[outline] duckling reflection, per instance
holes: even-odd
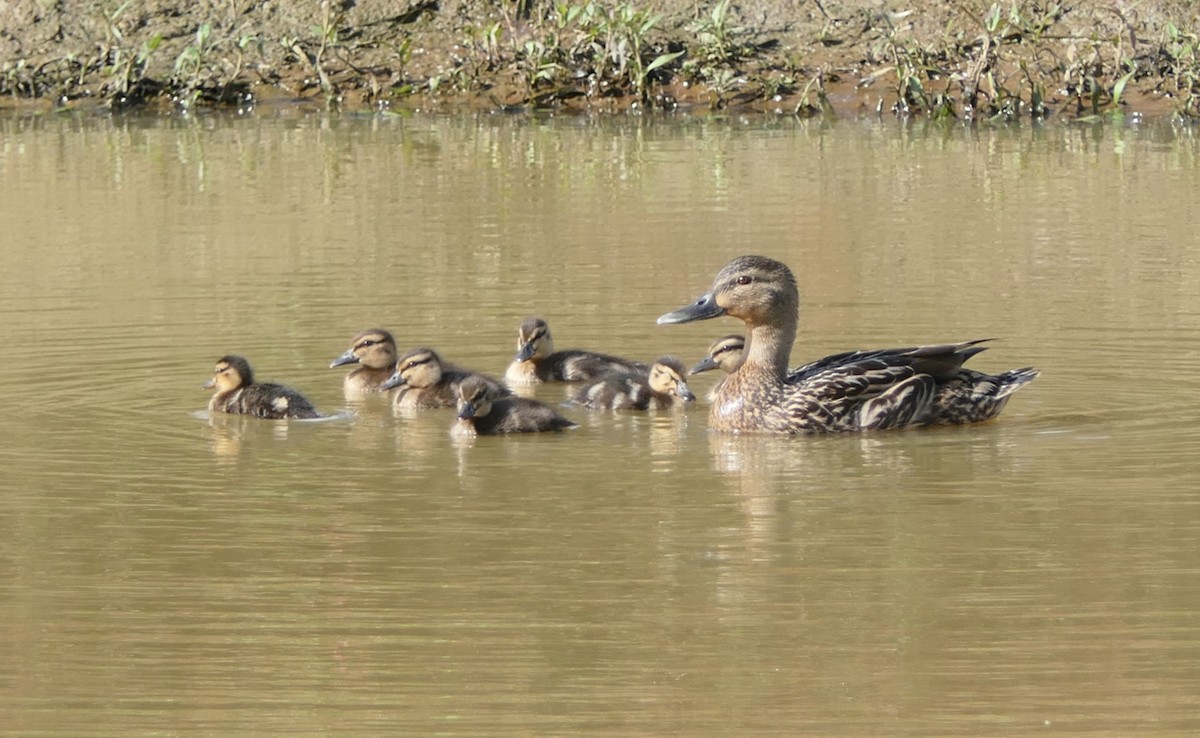
[[[407,353],[398,360],[394,374],[380,386],[384,389],[400,388],[394,398],[394,405],[401,409],[426,409],[456,406],[459,398],[458,388],[461,382],[469,378],[477,378],[497,397],[511,395],[510,390],[497,380],[482,374],[458,368],[444,362],[434,350],[429,348],[417,348]]]
[[[554,352],[553,340],[546,320],[531,316],[521,324],[518,331],[517,354],[505,373],[505,380],[511,385],[525,385],[546,382],[570,382],[591,380],[612,371],[646,372],[648,368],[643,363],[601,353],[575,349]]]
[[[789,373],[786,364],[795,339],[799,297],[794,275],[786,265],[762,256],[742,256],[727,264],[717,275],[710,291],[689,305],[659,317],[659,324],[678,323],[727,315],[741,319],[749,330],[742,362],[718,387],[710,415],[710,428],[727,432],[818,433],[890,429],[935,424],[960,424],[988,420],[1001,413],[1011,394],[1038,376],[1036,368],[1012,370],[993,376],[962,368],[963,362],[982,351],[982,340],[907,348],[849,352],[824,358]]]
[[[358,367],[345,376],[343,383],[343,392],[346,400],[360,400],[369,395],[385,392],[380,386],[395,372],[397,357],[397,350],[394,338],[391,333],[383,329],[376,328],[363,331],[354,336],[349,348],[330,363],[330,368],[358,363]]]
[[[243,356],[227,355],[217,361],[212,379],[203,385],[205,389],[216,389],[208,405],[210,412],[219,412],[248,415],[269,419],[309,419],[321,417],[310,402],[296,390],[279,384],[256,382],[250,364]]]
[[[592,409],[615,409],[652,410],[664,409],[692,402],[696,399],[686,382],[684,365],[677,358],[666,356],[656,359],[647,372],[611,372],[585,384],[569,402]]]
[[[217,460],[223,462],[228,462],[236,458],[240,454],[243,441],[246,431],[246,424],[252,421],[241,415],[232,415],[224,413],[210,413],[208,420],[209,425],[212,431],[211,441],[212,451]],[[287,424],[280,424],[285,428]]]
[[[536,400],[521,397],[497,395],[492,387],[481,376],[471,376],[463,380],[458,386],[457,419],[452,429],[452,435],[466,437],[481,435],[558,431],[577,427],[576,423],[560,415],[550,406]]]

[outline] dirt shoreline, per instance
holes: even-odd
[[[1200,20],[1184,0],[1151,4],[1096,2],[839,2],[835,0],[714,0],[698,5],[680,0],[538,3],[533,0],[409,0],[405,7],[392,1],[202,0],[188,4],[157,0],[18,0],[0,5],[0,109],[141,108],[164,111],[301,102],[351,111],[393,108],[522,110],[549,109],[592,112],[745,110],[794,115],[888,114],[978,120],[1150,117],[1200,118]]]

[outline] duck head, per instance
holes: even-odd
[[[780,262],[763,256],[741,256],[728,263],[717,275],[710,290],[689,305],[662,315],[656,320],[660,324],[682,323],[728,315],[741,319],[751,326],[767,324],[789,318],[794,321],[797,312],[798,296],[795,280],[789,268]]]
[[[718,339],[711,344],[705,357],[690,370],[689,374],[693,375],[719,368],[726,372],[732,372],[740,362],[745,346],[745,338],[739,334],[731,334]]]
[[[395,373],[381,384],[380,388],[386,390],[405,385],[417,388],[429,387],[438,383],[442,377],[442,363],[437,353],[430,348],[417,348],[408,352],[397,361]]]
[[[460,383],[458,389],[457,412],[457,418],[462,420],[486,416],[491,410],[492,399],[488,385],[483,379],[477,376],[469,376]]]
[[[392,366],[396,363],[397,353],[395,341],[391,333],[382,329],[369,329],[358,334],[354,337],[349,348],[331,362],[330,368],[357,363],[372,369],[384,369]]]
[[[515,361],[521,362],[533,359],[543,359],[553,353],[553,342],[548,326],[545,320],[535,317],[531,317],[523,321],[518,330],[517,352],[515,357]]]
[[[648,380],[653,391],[662,394],[673,395],[686,402],[695,400],[695,396],[688,386],[685,377],[685,369],[683,365],[677,358],[667,356],[657,359],[651,367]]]
[[[215,365],[212,377],[203,385],[204,389],[215,389],[219,393],[225,393],[253,383],[253,372],[246,358],[238,355],[226,355],[218,360]]]

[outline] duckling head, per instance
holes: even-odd
[[[396,369],[392,376],[382,383],[380,387],[385,390],[405,385],[416,388],[422,388],[435,385],[442,379],[443,366],[439,356],[434,350],[427,348],[417,348],[408,352],[399,359],[396,364]]]
[[[749,255],[739,257],[728,263],[717,275],[710,290],[689,305],[662,315],[656,320],[660,324],[681,323],[727,315],[741,319],[751,326],[777,324],[788,320],[795,321],[799,299],[794,276],[786,265],[766,257]]]
[[[515,361],[521,362],[533,359],[541,360],[553,353],[553,344],[551,335],[546,321],[537,317],[531,317],[523,321],[518,330],[517,352],[515,357]]]
[[[225,393],[253,383],[253,373],[248,361],[244,357],[236,355],[225,355],[216,362],[212,378],[203,385],[206,390],[215,388],[218,393]]]
[[[666,356],[656,360],[650,369],[648,381],[652,390],[658,393],[673,395],[684,401],[695,401],[695,396],[686,383],[684,366],[677,358]]]
[[[344,365],[358,363],[371,369],[383,369],[391,366],[396,362],[397,352],[395,341],[391,333],[385,330],[376,328],[363,331],[354,337],[349,348],[330,363],[331,368]]]
[[[488,385],[481,377],[472,375],[466,378],[458,385],[457,418],[461,420],[482,417],[490,413],[492,404],[491,392]]]
[[[719,368],[726,372],[732,372],[740,363],[745,346],[745,338],[739,334],[731,334],[718,339],[711,344],[705,357],[690,370],[689,374],[693,375]]]

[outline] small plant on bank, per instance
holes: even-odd
[[[752,47],[737,42],[737,37],[745,33],[745,29],[740,26],[732,25],[729,10],[731,0],[718,0],[708,13],[701,13],[689,26],[689,30],[696,34],[699,45],[695,55],[699,58],[709,63],[723,64],[735,61],[752,51]]]
[[[1186,27],[1182,28],[1173,22],[1166,25],[1156,58],[1157,71],[1163,78],[1158,90],[1171,98],[1176,115],[1186,119],[1200,119],[1200,34],[1195,29]]]
[[[196,30],[193,42],[184,48],[176,58],[174,66],[174,82],[181,90],[177,97],[182,107],[187,109],[192,107],[201,94],[204,85],[210,81],[209,59],[216,46],[212,37],[212,24],[204,23]]]

